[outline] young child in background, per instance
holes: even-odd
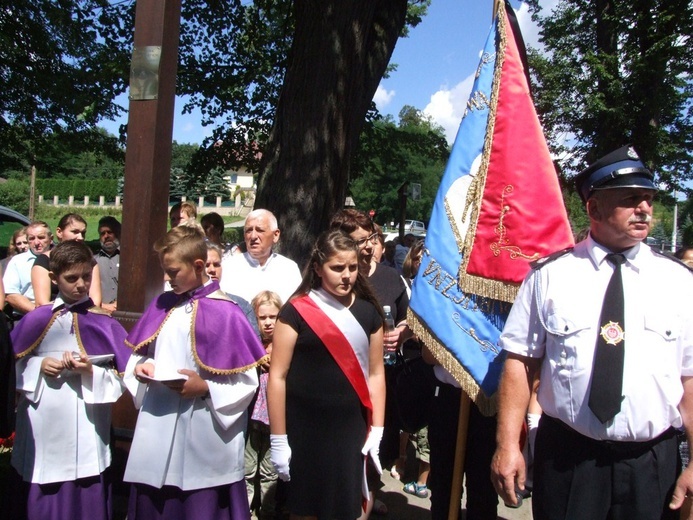
[[[197,207],[192,201],[184,201],[183,202],[179,202],[172,206],[169,212],[170,227],[172,228],[191,222],[195,222],[197,217]]]
[[[245,476],[249,503],[252,511],[255,499],[257,496],[256,514],[259,519],[274,518],[275,510],[275,493],[278,478],[270,459],[270,439],[269,418],[267,406],[267,386],[269,366],[269,362],[259,368],[259,387],[251,415],[245,449]],[[262,337],[262,342],[268,355],[271,355],[274,328],[277,317],[282,305],[279,295],[270,291],[262,291],[252,300],[251,305],[255,313]]]
[[[23,481],[19,486],[17,499],[10,502],[20,510],[13,512],[15,518],[104,520],[111,518],[110,484],[104,472],[111,464],[110,440],[111,406],[125,390],[114,365],[121,372],[127,363],[129,352],[124,343],[126,332],[119,323],[94,304],[88,295],[95,263],[91,250],[83,242],[67,241],[57,245],[50,255],[49,276],[60,292],[53,303],[36,308],[19,321],[12,332],[12,341],[17,360],[17,389],[19,393],[15,444],[12,455],[12,464]]]
[[[255,367],[269,358],[245,316],[235,303],[219,290],[218,282],[210,280],[205,270],[207,251],[204,234],[194,227],[179,226],[168,232],[154,247],[171,288],[152,303],[127,337],[126,343],[134,350],[126,369],[125,382],[140,410],[124,477],[125,481],[132,483],[128,511],[128,520],[212,518],[216,520],[249,519],[249,509],[244,481],[244,433],[247,423],[247,409],[258,384]]]
[[[223,254],[219,246],[209,241],[206,242],[207,249],[206,272],[211,280],[221,283],[223,268],[221,260]],[[254,310],[249,302],[237,295],[226,293],[229,298],[238,304],[241,309],[259,338],[261,337],[259,328]]]

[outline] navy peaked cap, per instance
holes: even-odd
[[[655,175],[645,166],[632,146],[625,146],[604,156],[578,174],[575,178],[575,184],[578,192],[583,201],[587,200],[594,191],[607,189],[622,188],[643,188],[653,190],[657,189],[653,182]]]

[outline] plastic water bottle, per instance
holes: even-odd
[[[387,306],[383,306],[384,316],[384,328],[385,332],[393,331],[395,327],[394,319],[392,315],[390,306],[385,305]],[[384,352],[384,365],[394,365],[396,362],[396,352],[390,352],[385,349]]]

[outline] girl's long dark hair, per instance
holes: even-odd
[[[72,222],[78,222],[86,226],[87,226],[86,220],[80,215],[76,213],[69,213],[62,216],[59,222],[56,227],[64,231]]]
[[[322,280],[315,272],[314,266],[322,266],[337,253],[348,251],[353,251],[358,258],[358,247],[354,240],[349,236],[340,230],[329,230],[322,233],[317,239],[309,259],[304,268],[302,281],[290,299],[307,294],[312,289],[319,289],[322,285]],[[357,298],[368,301],[374,305],[379,314],[383,317],[382,309],[368,280],[359,272],[353,288],[353,293]]]

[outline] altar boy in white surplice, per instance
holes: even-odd
[[[65,241],[54,247],[50,258],[49,275],[60,291],[54,303],[41,306],[30,312],[18,323],[12,332],[13,346],[17,360],[17,390],[19,395],[15,444],[11,462],[21,479],[11,503],[14,510],[10,517],[48,520],[76,519],[103,520],[111,518],[110,482],[106,470],[111,464],[110,448],[111,406],[125,390],[117,370],[124,370],[129,353],[124,343],[126,333],[120,324],[99,307],[95,307],[88,295],[94,262],[91,250],[83,242]]]
[[[193,227],[178,226],[154,244],[171,289],[152,302],[125,341],[134,351],[126,368],[125,381],[140,411],[124,476],[125,481],[132,482],[128,512],[128,520],[185,519],[245,520],[250,518],[244,478],[244,433],[247,424],[248,408],[258,383],[255,367],[269,358],[240,307],[220,290],[217,282],[209,279],[205,269],[207,250],[203,232]]]

